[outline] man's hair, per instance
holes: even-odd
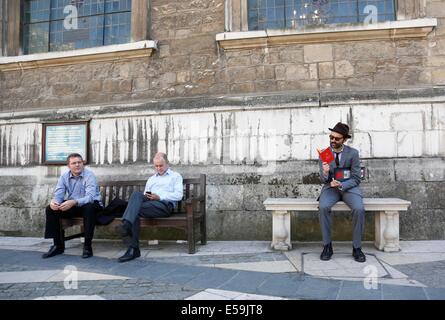
[[[80,158],[83,162],[83,159],[81,155],[77,153],[72,153],[68,155],[67,158],[67,164],[69,164],[71,158]]]
[[[153,160],[157,158],[161,158],[166,162],[164,163],[169,164],[169,161],[166,154],[162,152],[157,152],[159,153],[156,153],[153,159]]]

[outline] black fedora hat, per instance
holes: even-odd
[[[333,127],[335,128],[327,128],[331,131],[333,131],[343,135],[343,136],[347,138],[351,138],[351,135],[349,135],[349,126],[346,124],[339,122]]]

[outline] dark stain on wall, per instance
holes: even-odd
[[[303,184],[320,184],[320,177],[318,173],[311,173],[311,174],[304,176],[303,176],[302,180]]]

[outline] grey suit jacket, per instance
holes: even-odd
[[[344,144],[344,149],[342,153],[339,167],[346,168],[351,168],[351,178],[348,180],[342,183],[343,188],[342,189],[343,192],[349,192],[357,194],[363,196],[359,185],[361,181],[360,174],[361,168],[360,163],[359,152],[355,149]],[[322,194],[326,189],[333,188],[330,186],[330,182],[334,176],[334,170],[336,167],[335,161],[333,161],[329,164],[330,170],[327,178],[323,174],[322,162],[319,158],[319,173],[321,181],[324,185],[323,186],[320,194]]]

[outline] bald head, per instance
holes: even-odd
[[[156,171],[157,171],[158,174],[162,175],[166,172],[169,167],[169,162],[166,154],[161,152],[157,152],[159,153],[156,153],[153,159],[153,163]]]

